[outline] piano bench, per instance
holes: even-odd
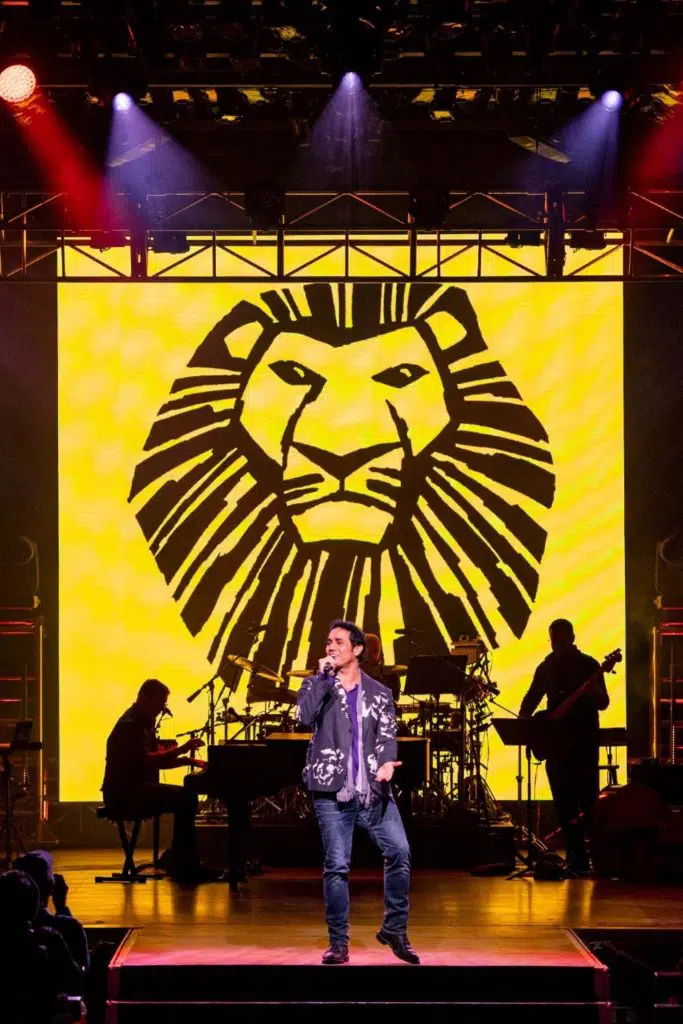
[[[96,809],[96,817],[101,820],[106,819],[116,824],[124,856],[122,870],[107,876],[95,876],[95,883],[110,883],[110,882],[143,884],[149,879],[163,879],[167,875],[160,869],[159,854],[160,815],[133,817],[122,816],[119,811],[103,806]],[[150,864],[135,865],[134,856],[142,823],[151,817],[153,821],[153,859]],[[143,874],[147,869],[152,869],[152,874]],[[127,828],[129,822],[132,826],[129,832]]]

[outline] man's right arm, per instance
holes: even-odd
[[[297,703],[296,720],[302,724],[308,726],[313,725],[323,705],[330,694],[331,680],[327,677],[320,674],[306,678],[302,684],[297,696]]]

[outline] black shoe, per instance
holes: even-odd
[[[415,965],[420,964],[420,959],[417,953],[413,949],[408,938],[406,933],[391,932],[381,928],[376,937],[381,944],[389,946],[396,957],[404,962]]]
[[[333,944],[323,953],[322,962],[323,965],[339,965],[349,962],[349,948],[347,944]]]

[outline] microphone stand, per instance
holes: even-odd
[[[207,721],[203,731],[207,735],[208,743],[213,744],[215,732],[215,681],[219,673],[215,673],[212,677],[203,684],[187,698],[187,703],[192,703],[204,690],[208,690],[209,694],[209,711]]]

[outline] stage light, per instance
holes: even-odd
[[[346,89],[353,90],[359,88],[360,84],[360,77],[356,72],[348,71],[343,76],[341,82],[342,86]]]
[[[513,248],[520,248],[524,246],[540,246],[544,244],[543,233],[539,230],[518,230],[509,232],[506,236],[505,240],[505,244]]]
[[[179,231],[172,231],[158,230],[150,232],[149,241],[150,247],[153,253],[158,254],[183,254],[189,252],[190,248],[186,233]]]
[[[514,143],[524,149],[536,155],[558,163],[567,164],[571,163],[571,157],[560,149],[539,138],[535,138],[530,136],[508,136],[508,140]]]
[[[125,231],[117,231],[103,230],[92,232],[90,236],[90,247],[98,250],[102,252],[112,248],[118,248],[125,247],[128,243]]]
[[[601,96],[601,102],[604,108],[608,111],[616,111],[621,107],[622,101],[622,96],[617,90],[608,90]]]
[[[262,105],[267,103],[268,101],[260,88],[253,87],[247,87],[239,89],[239,91],[245,98],[250,105]]]
[[[13,104],[23,103],[31,97],[37,85],[36,77],[31,69],[25,65],[15,64],[7,67],[0,74],[0,97],[8,103]]]
[[[133,101],[130,95],[124,92],[118,92],[113,99],[113,107],[118,112],[125,112],[130,110],[133,105]]]
[[[433,101],[436,93],[436,89],[427,87],[420,89],[418,93],[411,99],[411,103],[416,104],[431,104]]]
[[[456,100],[456,90],[453,88],[441,88],[436,91],[430,111],[430,115],[431,119],[437,121],[450,120],[454,120],[453,108]]]
[[[583,249],[584,250],[599,251],[605,248],[605,233],[595,229],[582,229],[573,231],[570,234],[569,244],[572,249],[577,250]]]

